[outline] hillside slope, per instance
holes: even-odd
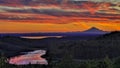
[[[91,59],[104,58],[106,56],[110,56],[108,57],[112,58],[120,56],[120,32],[112,32],[108,34],[106,34],[104,35],[97,38],[98,39],[86,40],[74,40],[55,38],[38,39],[26,39],[18,37],[6,37],[0,38],[0,51],[1,51],[6,54],[6,55],[11,56],[18,54],[22,54],[20,52],[28,51],[33,50],[41,49],[45,49],[49,50],[49,55],[50,55],[54,58],[59,58],[63,56],[66,51],[69,51],[72,56],[73,54],[74,58],[79,59]]]

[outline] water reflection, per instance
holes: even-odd
[[[46,51],[44,50],[35,50],[37,51],[29,52],[27,54],[14,57],[10,58],[9,62],[10,64],[21,65],[34,64],[42,64],[47,65],[48,63],[46,59],[41,57],[42,56],[46,54]]]
[[[62,36],[22,36],[22,38],[35,39],[39,39],[50,38],[54,37],[55,38],[62,38]]]

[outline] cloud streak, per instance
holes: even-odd
[[[48,23],[52,25],[57,24],[59,25],[56,26],[62,26],[60,24],[64,25],[64,28],[66,28],[66,26],[65,24],[72,26],[71,27],[75,25],[69,25],[71,24],[76,23],[80,26],[82,26],[81,24],[81,23],[86,25],[88,23],[105,23],[109,24],[114,23],[119,24],[120,22],[120,6],[119,1],[114,2],[113,0],[112,0],[108,2],[98,0],[94,1],[90,0],[92,1],[74,0],[40,0],[12,0],[14,1],[6,0],[0,0],[0,23],[4,22],[5,23],[30,23],[47,24],[44,26],[48,26]],[[90,27],[98,27],[97,25],[93,24],[95,25],[88,25],[88,27],[84,28],[84,29],[81,27],[82,28],[76,28],[75,30],[71,30],[73,31],[80,29],[82,29],[81,31],[85,29],[88,29]],[[50,29],[52,29],[49,31],[58,31],[53,29],[50,28],[52,27],[47,27],[49,28],[44,31],[46,31]],[[69,30],[65,30],[60,27],[62,29],[58,29],[59,32],[60,31],[71,31]],[[103,29],[103,27],[99,27],[100,29],[106,30],[105,28]],[[42,30],[43,32],[42,28],[38,30],[38,31]],[[111,25],[111,27],[115,27],[113,26]],[[119,27],[120,27],[120,26],[116,26]],[[20,26],[19,29],[21,28]],[[118,29],[120,28],[115,28]],[[109,29],[112,30],[114,29]]]

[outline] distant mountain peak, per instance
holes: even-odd
[[[94,32],[95,33],[105,33],[105,31],[103,31],[97,28],[93,27],[83,32],[92,33]]]

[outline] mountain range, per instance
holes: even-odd
[[[52,32],[48,33],[50,32],[47,32],[43,33],[45,32],[39,33],[2,33],[0,34],[1,38],[3,36],[18,36],[16,37],[23,36],[92,36],[101,35],[106,33],[108,32],[103,31],[93,27],[94,28],[91,28],[85,31],[81,32]]]

